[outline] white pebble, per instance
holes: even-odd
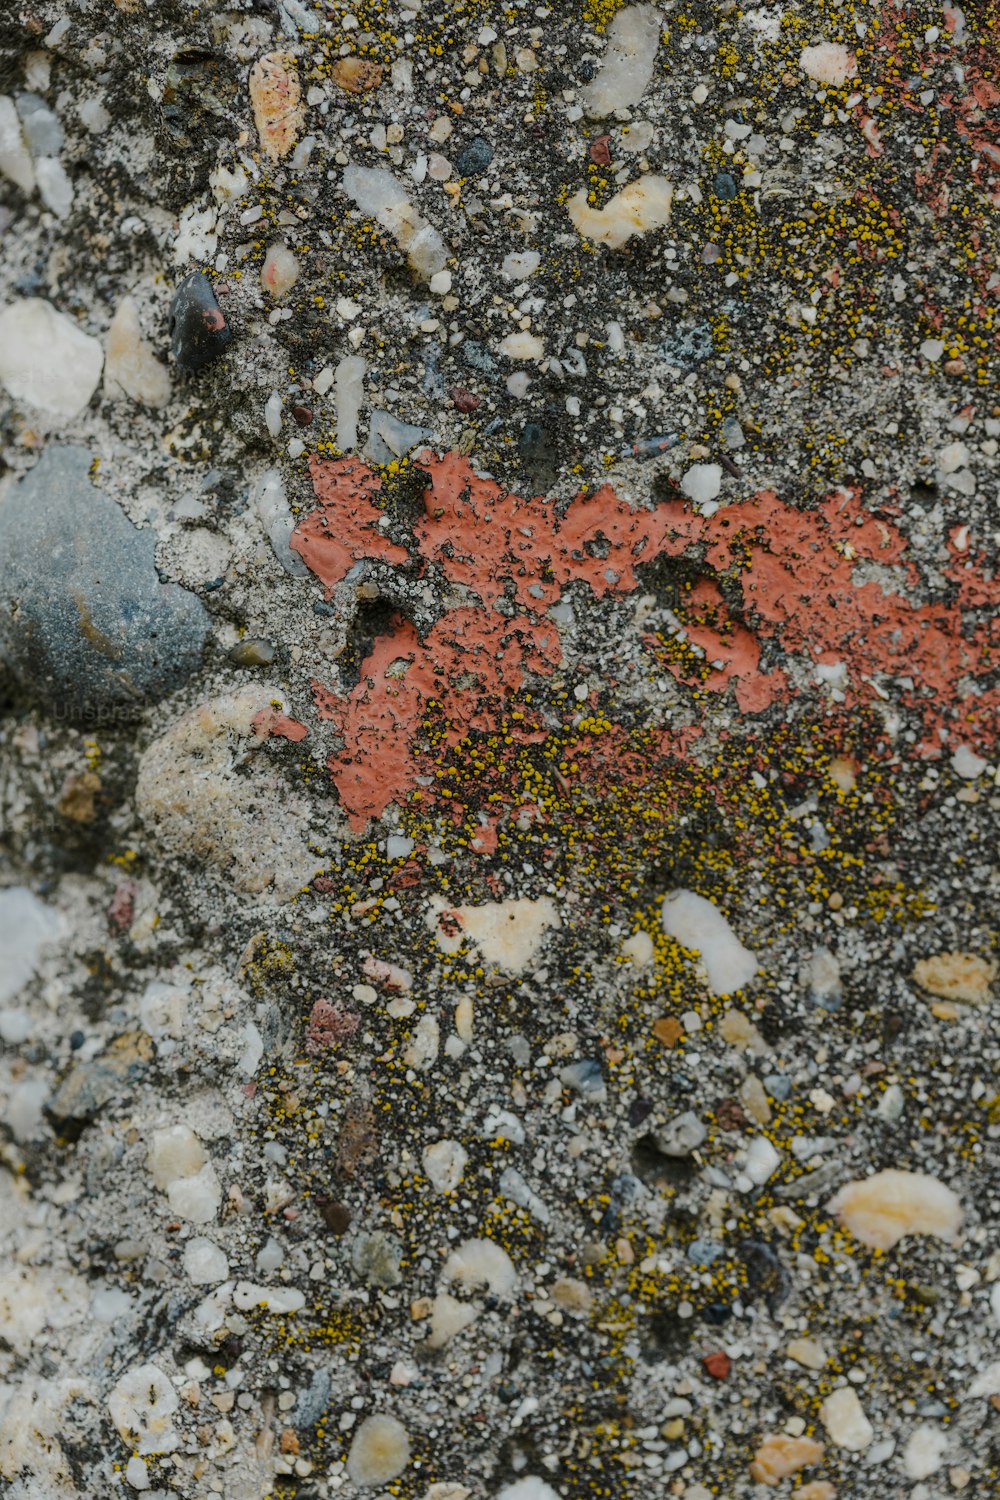
[[[527,1476],[508,1485],[498,1493],[496,1500],[562,1500],[557,1492],[546,1482],[536,1476]],[[687,1452],[682,1455],[687,1462]]]
[[[639,102],[650,82],[659,45],[661,17],[658,7],[651,4],[626,6],[615,14],[607,29],[607,45],[604,57],[596,77],[582,90],[582,100],[587,114],[594,119],[602,119],[619,109],[628,109]]]
[[[263,1247],[258,1251],[255,1261],[255,1267],[259,1275],[268,1275],[279,1269],[284,1260],[284,1252],[280,1244],[273,1236],[269,1236]]]
[[[679,889],[668,894],[663,901],[661,919],[663,930],[685,947],[699,953],[710,991],[717,995],[728,994],[743,988],[756,974],[758,967],[755,955],[740,943],[726,918],[712,902],[689,890]]]
[[[445,1193],[454,1191],[461,1182],[468,1158],[468,1154],[458,1141],[451,1140],[442,1140],[429,1145],[423,1152],[423,1165],[426,1176],[438,1192]]]
[[[405,1470],[410,1458],[410,1442],[405,1427],[395,1418],[384,1413],[367,1417],[358,1428],[353,1438],[347,1461],[348,1473],[354,1484],[367,1487],[385,1484],[397,1477]]]
[[[164,1191],[176,1180],[192,1176],[201,1170],[207,1159],[203,1146],[193,1131],[185,1125],[179,1124],[153,1131],[148,1153],[148,1165],[156,1187]]]
[[[505,337],[499,344],[499,351],[513,360],[538,361],[543,357],[545,349],[544,341],[538,336],[526,331],[518,331]]]
[[[923,1480],[940,1470],[948,1444],[948,1436],[942,1429],[928,1424],[923,1424],[914,1430],[907,1442],[902,1455],[902,1466],[907,1476],[914,1480]]]
[[[701,506],[716,499],[720,492],[722,480],[722,467],[717,464],[695,464],[686,471],[681,480],[681,491],[697,505]]]
[[[4,956],[0,968],[0,1004],[4,1004],[15,996],[31,977],[46,945],[59,937],[62,925],[58,914],[23,886],[12,886],[0,890],[0,952]],[[17,1040],[5,1035],[4,1040]]]
[[[513,281],[520,281],[525,280],[537,270],[541,258],[538,252],[530,250],[508,253],[501,263],[501,274],[507,279]]]
[[[827,42],[803,49],[800,58],[800,65],[803,71],[815,81],[841,88],[857,71],[856,61],[849,49],[841,44]]]
[[[60,219],[66,218],[71,210],[74,196],[72,184],[61,162],[55,157],[39,157],[34,164],[39,194],[46,207]]]
[[[150,1481],[147,1466],[143,1459],[135,1455],[130,1458],[125,1470],[125,1478],[130,1487],[137,1491],[144,1491],[150,1489]]]
[[[364,376],[366,372],[366,362],[360,355],[345,356],[338,362],[334,379],[337,420],[335,439],[337,445],[345,454],[357,447],[358,417],[364,394]]]
[[[516,1286],[517,1274],[508,1253],[493,1241],[473,1237],[461,1243],[449,1256],[444,1266],[443,1277],[446,1282],[456,1282],[468,1288],[485,1287],[496,1296],[509,1296]]]
[[[233,1291],[232,1300],[236,1307],[244,1311],[260,1307],[277,1314],[297,1312],[305,1306],[305,1297],[302,1292],[292,1287],[268,1287],[244,1281],[237,1283]]]
[[[12,397],[29,403],[53,415],[68,418],[76,416],[85,409],[100,379],[104,356],[99,340],[86,334],[73,322],[42,298],[24,298],[0,310],[0,382]]]
[[[35,186],[34,165],[13,100],[3,94],[0,98],[0,171],[27,195],[33,194]]]
[[[387,229],[407,256],[412,269],[425,281],[444,268],[451,251],[437,230],[419,215],[402,187],[388,170],[350,165],[345,170],[343,180],[344,191],[364,213],[374,218]]]
[[[122,1376],[108,1398],[108,1407],[115,1426],[122,1439],[140,1455],[173,1451],[178,1446],[179,1437],[170,1419],[179,1406],[179,1399],[169,1379],[157,1366],[148,1363],[131,1369]]]
[[[272,391],[264,405],[264,419],[269,434],[274,440],[279,437],[281,429],[282,401],[277,391]]]
[[[952,768],[962,779],[975,780],[988,768],[988,761],[979,756],[965,744],[961,744],[956,747],[951,757]]]
[[[755,1136],[747,1149],[743,1171],[754,1185],[762,1185],[771,1177],[781,1164],[781,1155],[769,1139],[765,1136]]]
[[[211,1222],[215,1217],[221,1203],[222,1191],[217,1175],[211,1163],[207,1163],[200,1171],[190,1176],[181,1177],[170,1183],[167,1189],[167,1198],[173,1212],[188,1221],[200,1224]]]
[[[198,1235],[187,1242],[184,1249],[184,1269],[189,1279],[195,1285],[213,1285],[224,1281],[229,1273],[229,1265],[227,1256],[213,1241]]]
[[[268,469],[260,476],[254,488],[252,499],[253,506],[264,528],[276,557],[286,572],[292,576],[303,576],[309,571],[301,556],[290,547],[290,541],[296,523],[289,507],[281,474],[277,469]]]

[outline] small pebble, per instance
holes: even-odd
[[[366,1418],[355,1431],[347,1459],[347,1471],[354,1484],[366,1487],[386,1484],[403,1473],[410,1460],[410,1440],[402,1423],[390,1415],[379,1414]]]
[[[171,346],[174,359],[180,369],[189,373],[198,372],[218,358],[232,340],[232,334],[208,277],[202,272],[195,271],[186,276],[175,291],[171,304],[170,319]]]

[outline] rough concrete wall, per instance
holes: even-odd
[[[1000,12],[996,4],[558,0],[232,0],[42,0],[0,18],[0,1489],[19,1500],[120,1495],[478,1500],[753,1497],[797,1474],[799,1500],[992,1494],[1000,1460],[987,1426],[1000,1399],[996,1040],[997,641]]]

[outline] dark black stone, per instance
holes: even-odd
[[[208,278],[201,272],[191,272],[178,286],[171,304],[170,323],[171,345],[174,358],[179,368],[190,373],[198,372],[217,358],[232,340],[232,331],[227,322]]]

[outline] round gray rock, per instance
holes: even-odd
[[[160,582],[154,563],[155,534],[136,528],[112,498],[89,483],[91,455],[83,446],[51,446],[0,506],[0,651],[23,686],[55,715],[82,723],[131,718],[175,688],[198,666],[210,619],[197,597],[177,584]]]

